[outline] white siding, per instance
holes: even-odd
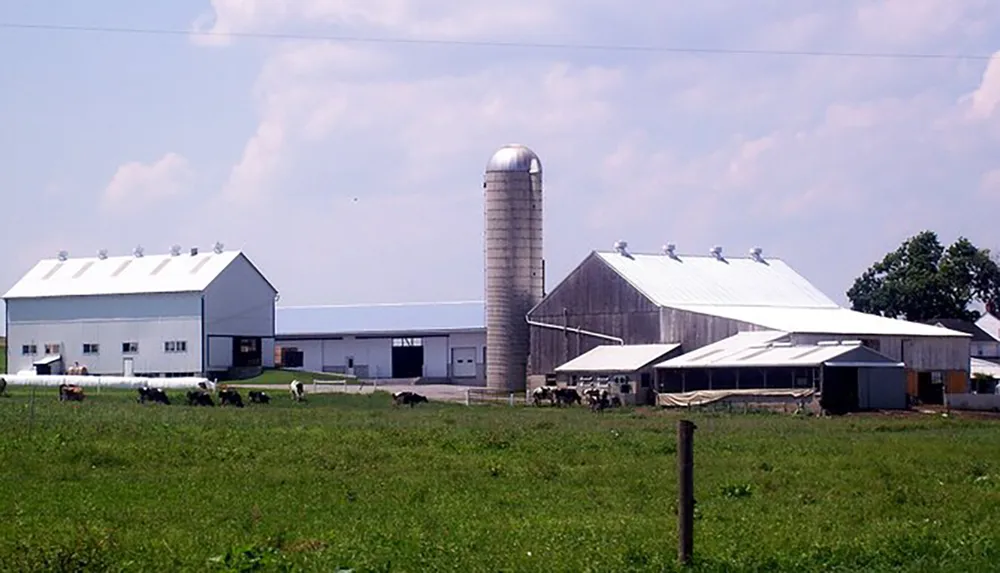
[[[231,337],[219,336],[207,337],[208,352],[206,353],[207,367],[210,370],[220,370],[227,369],[232,366],[233,339]]]
[[[235,257],[232,262],[208,287],[203,294],[204,304],[205,337],[208,350],[208,369],[228,368],[232,365],[232,337],[262,337],[262,366],[273,366],[274,313],[276,292],[245,256]],[[228,337],[228,342],[219,337]]]
[[[450,352],[449,337],[445,336],[439,337],[426,337],[422,339],[423,345],[424,363],[423,376],[430,378],[447,378],[449,375],[449,358]]]
[[[303,370],[315,372],[346,372],[347,356],[354,356],[355,374],[370,378],[389,378],[392,374],[392,337],[367,339],[348,336],[341,339],[311,340],[292,340],[278,341],[277,345],[286,348],[296,348],[303,352]],[[455,333],[444,336],[423,337],[424,359],[424,376],[430,378],[451,378],[452,348],[475,348],[477,373],[476,378],[481,380],[484,376],[483,351],[485,344],[485,332],[472,333]],[[468,378],[461,381],[468,382]]]
[[[177,293],[173,294],[100,296],[10,300],[7,304],[9,357],[8,372],[30,369],[34,361],[43,356],[45,344],[60,344],[65,367],[78,362],[94,374],[122,374],[123,364],[122,343],[137,342],[140,350],[134,357],[135,372],[152,374],[171,373],[196,373],[201,371],[201,338],[200,297],[196,294]],[[186,341],[186,352],[165,352],[164,344],[168,341]],[[22,353],[23,345],[36,345],[38,356],[27,356]],[[98,344],[98,354],[83,354],[83,344]]]

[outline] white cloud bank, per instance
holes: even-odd
[[[150,163],[134,162],[125,163],[118,168],[105,189],[103,196],[103,203],[105,208],[112,211],[125,212],[145,211],[159,203],[162,199],[179,196],[189,192],[194,173],[187,160],[177,153],[169,152],[159,159]]]

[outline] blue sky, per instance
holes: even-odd
[[[733,255],[756,245],[785,260],[838,301],[858,273],[906,237],[929,227],[949,241],[962,234],[984,247],[998,248],[993,215],[1000,200],[1000,61],[703,54],[251,39],[208,41],[205,37],[0,29],[4,86],[0,93],[0,182],[9,248],[0,267],[0,291],[10,286],[37,261],[66,248],[72,256],[90,256],[101,248],[124,254],[140,243],[149,252],[167,251],[171,244],[208,247],[216,241],[245,250],[282,292],[282,305],[478,299],[482,297],[482,169],[495,148],[512,141],[527,144],[541,156],[545,171],[545,249],[550,287],[591,251],[625,238],[634,251],[655,251],[673,241],[681,253],[705,253],[716,243]],[[638,45],[773,50],[991,54],[1000,48],[1000,3],[990,0],[762,0],[746,1],[530,0],[446,2],[442,0],[186,0],[173,2],[16,0],[0,4],[1,22],[477,41]]]

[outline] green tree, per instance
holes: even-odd
[[[963,236],[945,250],[934,231],[924,231],[908,239],[898,248],[873,265],[857,278],[847,294],[854,310],[889,317],[917,321],[951,318],[977,320],[981,313],[969,308],[970,304],[976,301],[983,303],[989,309],[996,309],[1000,300],[1000,268],[988,250],[978,248]]]

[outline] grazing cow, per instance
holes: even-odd
[[[565,405],[578,404],[582,404],[582,399],[579,393],[574,388],[557,388],[554,393],[555,394],[556,404],[560,406]]]
[[[401,392],[397,392],[392,395],[394,406],[407,405],[412,408],[417,404],[422,402],[427,403],[428,399],[424,396],[408,391],[403,391]]]
[[[7,391],[6,393],[7,381],[2,377],[0,377],[0,396],[8,396]]]
[[[89,372],[86,366],[83,366],[76,362],[68,368],[66,374],[74,376],[89,375]]]
[[[305,394],[304,385],[301,381],[293,380],[290,384],[290,391],[291,399],[296,402],[300,402],[305,400]]]
[[[82,387],[74,385],[61,384],[59,387],[59,401],[83,401],[85,397],[84,391]]]
[[[147,401],[167,405],[171,404],[166,394],[162,389],[158,388],[141,387],[137,389],[139,395],[138,402],[144,405]]]
[[[233,388],[224,388],[219,390],[218,394],[219,398],[220,406],[232,405],[242,409],[244,404],[241,396],[237,390]]]
[[[548,401],[551,405],[555,405],[556,394],[557,390],[546,386],[542,386],[535,388],[532,392],[532,401],[535,406],[540,406],[543,401]]]
[[[265,392],[261,391],[251,390],[248,395],[249,397],[250,403],[257,404],[268,404],[270,401],[270,396]]]
[[[584,395],[586,396],[591,411],[600,412],[611,406],[613,401],[608,390],[592,387],[584,391]],[[620,400],[617,396],[613,399],[620,405]]]
[[[214,407],[215,405],[210,394],[203,390],[191,390],[186,393],[187,403],[190,406],[205,406]]]

